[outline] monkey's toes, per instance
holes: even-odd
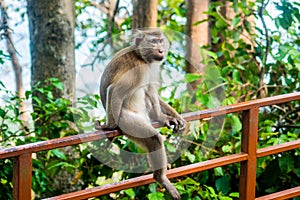
[[[97,130],[101,130],[102,129],[101,122],[98,120],[94,122],[94,128]]]
[[[94,126],[96,130],[113,130],[117,128],[119,127],[111,127],[105,124],[101,125],[101,122],[99,121],[95,121]]]
[[[172,191],[170,191],[170,195],[171,194],[173,200],[181,200],[181,197],[178,191],[176,189]]]

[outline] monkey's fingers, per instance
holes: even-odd
[[[165,121],[165,125],[169,128],[171,129],[173,125],[175,127],[177,124],[176,119],[172,118],[173,117],[168,117]]]
[[[166,120],[164,125],[168,126],[167,127],[167,128],[171,128],[171,125],[169,120]]]
[[[173,125],[173,132],[177,133],[179,129],[179,125],[180,127],[178,120],[174,118],[173,117],[170,121],[170,124]]]
[[[186,128],[186,124],[187,124],[185,120],[178,120],[179,122],[180,128],[179,129],[180,131],[185,129]]]
[[[185,129],[186,125],[186,124],[185,120],[176,119],[176,123],[174,124],[174,128],[173,129],[174,133],[176,133]]]

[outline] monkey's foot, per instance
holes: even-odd
[[[178,191],[174,188],[176,190],[173,190],[169,191],[171,195],[173,200],[181,200],[181,197]]]
[[[105,124],[101,125],[101,122],[98,120],[94,122],[94,126],[96,130],[113,130],[117,128],[118,127],[111,127]]]
[[[102,130],[101,126],[101,122],[98,120],[94,122],[94,128],[97,130]]]

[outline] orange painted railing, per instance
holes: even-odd
[[[282,95],[250,101],[222,107],[183,114],[182,116],[188,121],[196,120],[228,114],[229,113],[242,112],[242,140],[241,153],[236,154],[185,166],[180,167],[169,170],[167,174],[169,178],[173,178],[195,173],[214,168],[235,163],[241,163],[240,168],[240,180],[239,191],[241,200],[256,200],[285,199],[300,196],[300,186],[268,195],[256,198],[255,194],[256,186],[256,168],[257,158],[295,149],[300,148],[300,140],[293,141],[264,148],[257,149],[258,133],[258,120],[259,108],[261,107],[284,103],[297,100],[300,100],[300,92]],[[45,141],[14,147],[0,150],[0,159],[14,157],[13,198],[17,200],[31,200],[32,170],[32,154],[41,151],[64,147],[97,140],[104,138],[117,136],[120,133],[116,130],[111,131],[99,131]],[[116,183],[87,189],[58,196],[47,199],[68,199],[72,200],[79,199],[85,199],[102,195],[126,189],[149,184],[155,181],[151,173],[150,174]]]

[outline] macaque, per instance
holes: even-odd
[[[185,120],[169,105],[162,100],[157,92],[160,85],[160,67],[167,54],[169,46],[169,42],[163,33],[159,29],[138,31],[134,37],[132,45],[118,52],[107,66],[101,78],[100,89],[101,100],[106,109],[106,123],[102,125],[98,125],[97,129],[114,129],[118,128],[130,139],[149,153],[149,159],[153,172],[154,179],[167,189],[173,199],[177,200],[181,198],[179,193],[166,176],[167,164],[167,159],[162,135],[151,125],[154,121],[173,129],[174,132],[184,129],[186,124]]]

